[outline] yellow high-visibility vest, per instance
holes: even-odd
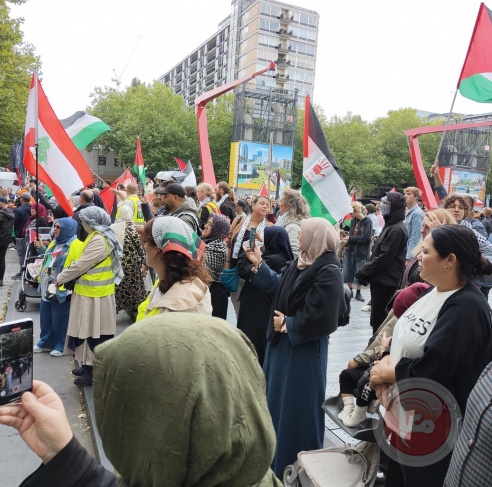
[[[96,266],[90,269],[77,280],[74,288],[74,292],[80,295],[90,297],[104,297],[115,293],[114,274],[111,268],[112,261],[109,252],[109,245],[105,239],[108,255],[105,259]],[[65,266],[67,267],[74,261],[78,260],[83,254],[88,244],[95,235],[103,235],[98,232],[94,231],[87,237],[85,241],[73,245],[74,241],[70,247],[70,251],[66,261]]]
[[[136,195],[130,195],[127,199],[131,201],[132,201],[134,207],[133,220],[134,223],[144,223],[144,219],[143,214],[141,207],[141,202],[138,196]],[[120,210],[121,206],[120,206],[117,211],[115,219],[119,219]]]
[[[138,311],[136,319],[136,323],[146,317],[155,315],[159,314],[160,310],[159,308],[155,308],[146,314],[146,309],[148,305],[150,302],[150,298],[152,294],[152,291],[157,287],[159,283],[159,279],[157,278],[152,289],[152,290],[147,297],[138,307]]]

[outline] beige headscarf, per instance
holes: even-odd
[[[165,486],[170,487],[254,486],[270,487],[282,485],[269,469],[274,454],[275,434],[266,401],[264,376],[251,344],[241,332],[219,318],[176,312],[149,317],[133,325],[116,338],[100,345],[95,349],[94,372],[94,397],[97,425],[107,455],[121,476],[121,485],[129,487]]]
[[[324,218],[316,217],[302,220],[300,233],[301,237],[300,246],[300,253],[297,266],[300,270],[304,269],[315,262],[322,254],[328,251],[335,252],[339,245],[340,240],[338,234],[330,223]]]

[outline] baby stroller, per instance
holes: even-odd
[[[33,243],[36,237],[36,233],[35,229],[29,229],[26,233],[26,243],[27,249],[24,263],[21,268],[21,289],[19,292],[19,298],[14,305],[16,310],[23,313],[27,307],[26,298],[33,298],[40,299],[41,296],[38,290],[39,284],[38,279],[42,261],[42,257],[37,252]],[[51,239],[50,235],[51,227],[39,227],[39,234],[46,247]]]

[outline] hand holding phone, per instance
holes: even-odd
[[[33,347],[33,322],[30,318],[3,323],[0,327],[0,345],[1,349],[0,362],[0,405],[4,405],[18,400],[25,391],[32,391],[33,384],[32,380],[33,374],[32,361]]]
[[[256,229],[255,227],[251,227],[250,232],[249,241],[249,245],[251,249],[254,249],[256,237]]]

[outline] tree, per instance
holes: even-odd
[[[408,138],[403,132],[409,129],[426,126],[441,125],[442,120],[428,121],[418,116],[415,109],[406,108],[394,111],[389,111],[386,117],[377,119],[372,125],[376,144],[375,149],[380,155],[383,166],[382,179],[386,184],[402,187],[416,184],[409,151]],[[440,135],[435,133],[430,135],[421,136],[420,144],[424,166],[428,169],[436,157]]]
[[[193,110],[185,106],[182,97],[173,93],[172,89],[157,82],[150,84],[144,84],[135,79],[123,93],[108,87],[96,87],[92,96],[91,106],[88,111],[108,124],[111,128],[111,132],[101,135],[96,141],[106,150],[113,149],[118,159],[131,169],[135,155],[135,141],[139,133],[145,164],[153,172],[174,168],[176,164],[173,158],[190,159],[196,163],[198,159],[198,151],[196,122]]]
[[[34,54],[33,46],[23,42],[23,34],[20,28],[23,22],[23,18],[15,19],[10,19],[10,11],[5,0],[0,0],[0,165],[5,166],[10,163],[10,153],[14,138],[23,139],[25,120],[25,112],[29,91],[30,81],[32,73],[39,60]],[[26,0],[9,0],[13,4],[23,4]]]
[[[221,96],[217,99],[215,104],[210,104],[207,108],[207,113],[209,140],[210,148],[216,177],[217,181],[228,181],[229,177],[229,171],[234,108],[234,96],[232,92]]]

